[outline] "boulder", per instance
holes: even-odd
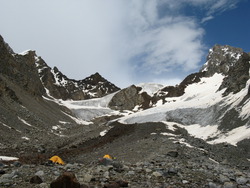
[[[119,188],[120,186],[118,183],[115,182],[111,183],[105,184],[103,188]]]
[[[65,172],[61,175],[55,180],[50,184],[50,188],[58,188],[65,187],[76,188],[80,188],[80,183],[78,182],[76,177],[74,173],[70,172]]]
[[[39,184],[43,183],[43,180],[38,176],[37,175],[33,176],[30,180],[30,183],[33,184]]]
[[[108,105],[111,109],[118,110],[132,110],[137,106],[139,106],[144,109],[149,108],[150,106],[151,97],[145,92],[140,93],[141,89],[140,87],[136,87],[135,85],[131,85],[131,86],[124,89],[115,94],[111,100]]]

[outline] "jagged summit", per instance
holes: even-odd
[[[202,77],[212,77],[215,73],[222,74],[226,77],[224,79],[219,89],[220,90],[226,88],[224,95],[228,95],[230,92],[237,93],[242,89],[246,87],[247,82],[249,79],[249,67],[250,55],[246,53],[240,48],[236,48],[231,46],[225,45],[224,46],[220,45],[216,45],[210,49],[208,54],[206,63],[202,67],[199,72],[188,75],[179,85],[175,86],[167,86],[158,91],[154,96],[153,103],[155,103],[159,100],[165,101],[165,98],[182,96],[185,92],[185,88],[189,85],[194,83],[198,83]]]
[[[117,91],[121,88],[116,87],[116,86],[105,79],[98,73],[96,73],[82,80],[78,80],[70,79],[59,71],[59,70],[56,66],[52,69],[41,59],[36,63],[40,77],[44,86],[47,90],[47,94],[55,98],[65,100],[69,99],[76,100],[80,100],[101,97]]]
[[[211,49],[209,50],[209,54],[208,54],[206,63],[203,66],[200,71],[201,72],[205,72],[205,76],[208,77],[212,76],[216,73],[220,73],[226,76],[221,85],[219,89],[220,90],[227,88],[223,95],[227,95],[231,92],[236,93],[240,91],[241,89],[245,88],[248,80],[249,80],[249,76],[250,58],[249,54],[243,51],[243,49],[230,46],[226,45],[222,46],[220,45],[216,45]]]
[[[208,54],[206,63],[203,65],[200,71],[204,71],[206,72],[206,76],[212,76],[215,72],[220,73],[227,74],[230,68],[230,67],[234,66],[236,62],[237,62],[242,58],[243,54],[244,54],[243,49],[234,47],[227,45],[215,45],[214,47],[210,49]]]
[[[117,91],[121,89],[116,86],[108,81],[104,78],[98,73],[96,73],[82,80],[75,80],[69,78],[59,71],[58,67],[50,68],[46,63],[41,57],[37,56],[35,51],[29,50],[19,54],[14,53],[7,43],[6,44],[4,40],[0,35],[0,44],[1,72],[10,77],[21,85],[34,95],[41,96],[46,94],[51,97],[65,100],[69,99],[76,100],[80,100],[101,97]]]

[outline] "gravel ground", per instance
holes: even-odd
[[[108,125],[112,127],[104,136],[97,136],[99,131],[109,128],[104,124],[98,128],[98,132],[92,131],[88,136],[89,139],[76,137],[73,143],[69,142],[64,146],[52,151],[49,147],[42,153],[33,152],[28,150],[21,154],[20,159],[20,166],[12,163],[0,166],[0,169],[5,172],[0,178],[0,185],[3,187],[49,187],[50,183],[65,171],[73,172],[76,176],[78,182],[83,185],[84,184],[90,187],[104,187],[104,185],[120,180],[128,182],[128,187],[167,187],[165,188],[184,187],[232,188],[236,187],[243,188],[250,187],[250,163],[247,159],[249,155],[247,151],[226,144],[214,145],[207,144],[202,140],[194,138],[188,135],[184,129],[168,130],[163,123],[150,123],[126,125],[115,122]],[[60,156],[67,164],[63,166],[59,165],[48,166],[46,162],[54,154]],[[98,164],[98,160],[107,153],[117,159],[107,166]],[[42,178],[42,183],[38,184],[31,184],[30,179],[36,175]]]

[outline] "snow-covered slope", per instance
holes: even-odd
[[[174,124],[185,129],[192,135],[205,140],[209,140],[209,143],[214,143],[227,142],[235,145],[240,141],[244,139],[250,138],[250,126],[248,121],[242,126],[232,129],[228,129],[221,127],[221,123],[225,115],[232,109],[237,109],[238,107],[240,117],[243,121],[249,119],[250,111],[250,99],[246,100],[239,110],[239,104],[248,93],[248,87],[244,88],[241,92],[223,97],[224,90],[217,91],[225,76],[216,73],[212,77],[202,78],[200,82],[189,85],[185,90],[184,96],[168,98],[164,104],[160,100],[155,107],[139,112],[127,114],[123,117],[119,119],[119,122],[127,124],[151,122],[162,122],[166,123],[166,126],[170,126]],[[120,112],[109,109],[108,104],[114,94],[112,94],[102,98],[79,101],[65,101],[62,103],[72,110],[76,115],[78,117],[86,121],[89,121],[94,118],[101,116],[108,115],[121,114]]]
[[[205,109],[215,104],[221,100],[221,95],[223,91],[216,92],[218,89],[223,79],[223,75],[217,74],[210,78],[203,78],[201,82],[190,85],[186,88],[184,96],[178,97],[174,97],[166,99],[168,101],[164,104],[162,104],[162,101],[158,101],[157,106],[153,108],[140,112],[134,114],[127,117],[122,118],[120,121],[124,123],[141,123],[153,121],[167,121],[166,112],[171,112],[176,111],[179,117],[179,121],[183,121],[188,124],[188,121],[192,121],[190,117],[182,118],[180,113],[186,113],[181,111],[181,109],[188,111],[193,108],[200,109]],[[158,117],[154,119],[152,116]]]
[[[170,122],[175,122],[175,124],[184,128],[193,136],[205,139],[209,139],[211,144],[212,143],[228,142],[235,145],[238,142],[244,139],[250,138],[249,110],[250,104],[250,99],[246,100],[242,106],[238,105],[248,93],[248,87],[250,83],[248,81],[247,87],[237,94],[231,94],[225,97],[221,96],[225,90],[217,91],[223,80],[224,76],[220,74],[215,74],[214,76],[207,78],[202,78],[200,82],[188,86],[185,90],[185,94],[180,97],[169,98],[165,104],[159,102],[156,107],[129,115],[120,119],[120,122],[129,124],[134,123],[157,122],[161,121],[166,123],[167,126]],[[240,113],[239,114],[242,121],[247,120],[245,124],[228,131],[225,127],[220,127],[223,117],[232,109],[238,109]]]
[[[235,145],[242,140],[246,139],[250,139],[250,74],[249,70],[250,64],[250,56],[242,51],[242,49],[235,48],[228,46],[222,46],[216,45],[209,53],[207,61],[204,65],[199,73],[192,74],[186,77],[180,85],[174,86],[168,86],[165,88],[158,84],[141,84],[137,86],[142,88],[140,92],[146,92],[151,98],[151,105],[149,109],[127,113],[124,117],[118,119],[119,123],[127,124],[153,122],[164,122],[168,128],[172,130],[174,125],[184,128],[192,135],[205,140],[210,143],[217,143],[226,142]],[[109,101],[112,100],[113,94],[103,98],[92,100],[88,100],[81,102],[70,102],[67,105],[78,117],[88,121],[99,116],[115,114],[122,114],[119,112],[108,108]]]

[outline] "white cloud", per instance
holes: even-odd
[[[202,41],[205,34],[197,18],[184,15],[182,11],[188,3],[191,5],[204,11],[204,15],[203,22],[211,19],[216,12],[224,11],[235,6],[236,0],[182,0],[178,1],[174,0],[130,0],[126,1],[112,0],[103,1],[97,0],[73,1],[60,0],[48,1],[50,0],[39,1],[27,0],[21,2],[17,0],[15,1],[6,1],[1,5],[2,10],[0,14],[1,33],[8,43],[18,52],[28,49],[33,49],[37,51],[38,55],[42,56],[50,66],[56,66],[65,74],[70,78],[81,79],[86,77],[93,73],[98,72],[106,78],[120,87],[124,87],[133,83],[145,81],[151,81],[162,79],[172,79],[168,76],[175,71],[181,77],[188,72],[197,69],[200,65],[201,58],[204,56],[204,50],[205,46]],[[174,79],[180,79],[175,76]]]
[[[151,74],[156,74],[156,75],[172,71],[177,67],[182,70],[189,71],[197,68],[203,55],[203,49],[204,47],[201,41],[204,33],[203,29],[198,26],[194,20],[183,16],[175,17],[168,16],[161,19],[157,18],[157,5],[154,1],[150,1],[150,6],[146,4],[148,1],[142,3],[142,1],[136,1],[137,3],[132,11],[128,16],[129,22],[130,23],[129,28],[131,35],[126,39],[128,52],[126,54],[129,59],[131,64],[135,64],[134,67],[136,72],[143,72],[147,73],[147,76]]]

